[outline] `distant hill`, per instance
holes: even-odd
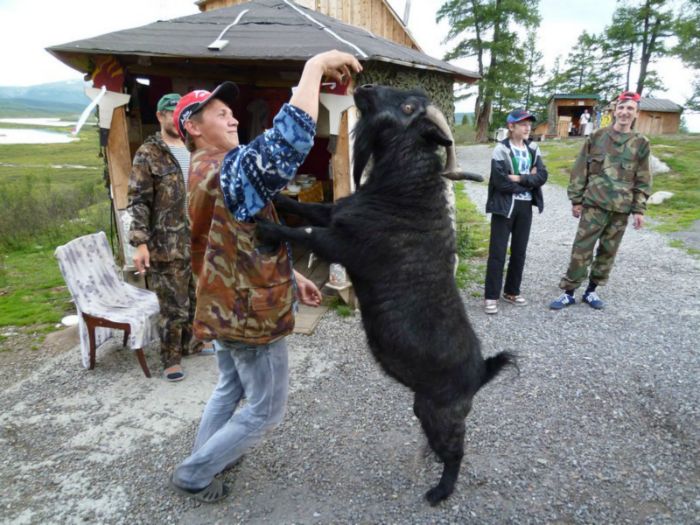
[[[8,117],[61,116],[79,114],[90,101],[84,93],[84,82],[80,80],[70,80],[30,86],[0,86],[0,117]]]

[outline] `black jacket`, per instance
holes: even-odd
[[[486,206],[486,212],[509,217],[512,212],[514,202],[513,194],[529,191],[532,196],[532,205],[537,207],[540,213],[544,210],[544,202],[541,187],[547,180],[548,174],[543,162],[537,143],[530,140],[525,143],[530,153],[532,166],[536,167],[536,175],[521,175],[521,183],[512,182],[507,176],[514,173],[513,162],[514,157],[510,147],[510,142],[507,138],[501,142],[497,143],[492,155],[491,168]]]

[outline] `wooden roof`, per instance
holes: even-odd
[[[106,34],[50,47],[46,49],[63,62],[83,72],[89,72],[86,57],[93,55],[115,55],[126,64],[136,63],[149,65],[153,62],[166,62],[186,69],[194,64],[220,67],[226,65],[237,66],[250,65],[261,66],[292,62],[302,63],[315,54],[332,48],[352,53],[362,62],[385,62],[411,68],[423,69],[450,76],[457,82],[473,83],[480,77],[477,73],[463,69],[377,36],[364,29],[345,24],[331,17],[279,0],[254,0],[247,3]],[[238,23],[229,28],[221,38],[230,41],[222,50],[211,50],[207,47],[238,17]]]

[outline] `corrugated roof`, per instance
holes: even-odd
[[[642,98],[640,102],[640,110],[645,111],[668,112],[679,113],[683,111],[683,107],[667,99]]]
[[[222,62],[233,61],[296,61],[303,62],[317,53],[331,49],[336,49],[352,53],[362,61],[383,61],[410,67],[430,70],[453,76],[456,81],[472,82],[479,78],[478,73],[463,69],[374,35],[366,30],[346,24],[317,12],[279,0],[254,0],[248,3],[204,12],[180,18],[157,22],[141,27],[119,31],[95,37],[49,47],[47,50],[69,65],[75,66],[64,53],[123,55],[218,60]],[[221,51],[212,51],[207,47],[243,12],[237,25],[230,28],[222,38],[230,42]]]

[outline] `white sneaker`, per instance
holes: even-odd
[[[486,299],[484,303],[484,312],[487,314],[497,314],[498,312],[498,300]]]

